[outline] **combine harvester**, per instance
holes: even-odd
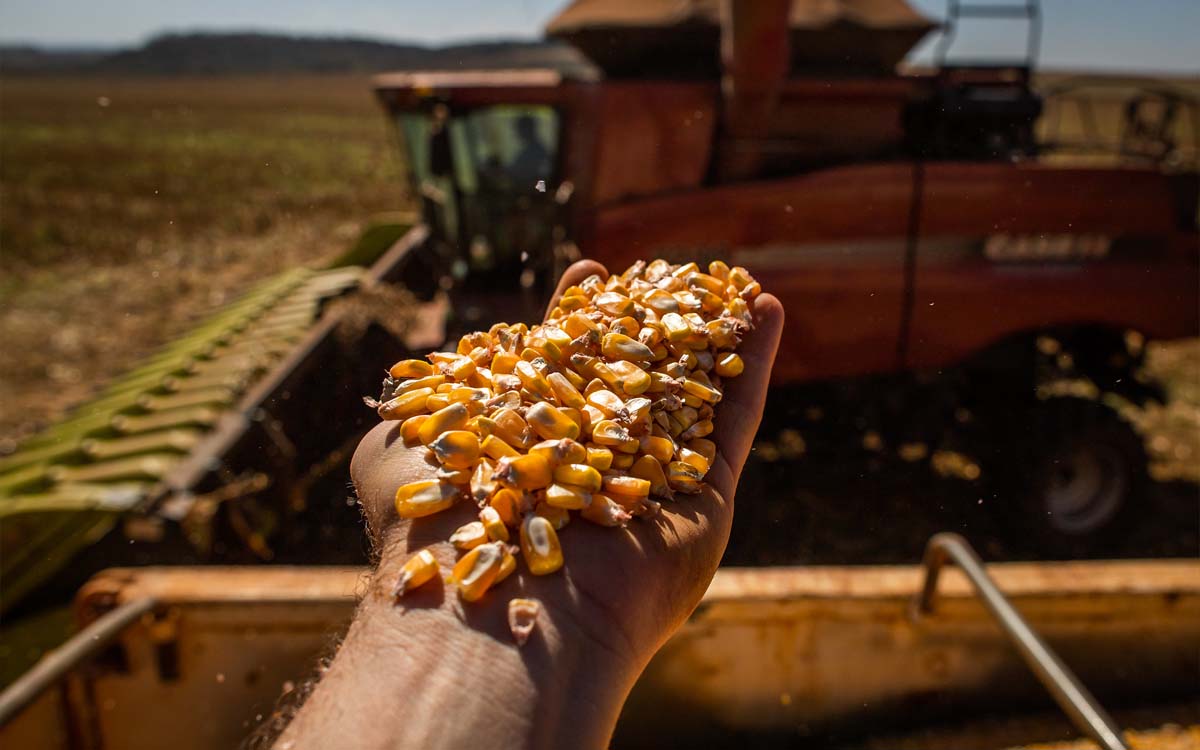
[[[951,5],[936,71],[898,74],[897,64],[934,26],[901,1],[625,2],[578,0],[548,26],[595,65],[573,75],[547,69],[381,75],[376,90],[401,134],[422,221],[367,266],[298,272],[272,280],[0,463],[5,633],[106,566],[205,561],[209,567],[120,568],[98,574],[78,591],[75,613],[80,631],[0,696],[0,738],[13,747],[227,747],[238,743],[302,679],[351,614],[362,570],[242,563],[349,563],[362,558],[358,513],[343,503],[347,457],[375,415],[360,406],[387,364],[499,319],[533,319],[564,264],[585,255],[619,268],[640,257],[723,259],[749,267],[784,303],[789,317],[775,374],[779,385],[898,374],[911,382],[905,403],[938,403],[936,413],[896,412],[886,441],[936,440],[957,423],[993,440],[980,461],[1046,559],[1099,549],[1137,513],[1128,498],[1146,464],[1141,439],[1105,400],[1063,396],[1057,385],[1085,380],[1096,390],[1138,405],[1159,395],[1137,376],[1142,340],[1196,336],[1199,280],[1197,156],[1172,142],[1177,122],[1146,126],[1144,107],[1133,107],[1121,151],[1103,164],[1077,165],[1034,135],[1043,103],[1030,85],[1039,19],[1037,5]],[[931,542],[925,567],[723,568],[693,619],[652,662],[626,708],[614,747],[849,737],[1049,706],[1043,683],[1080,729],[1110,749],[1124,746],[1096,699],[1117,704],[1194,699],[1200,673],[1200,566],[1193,561],[1106,561],[981,565],[963,539],[941,535]],[[981,13],[1015,15],[1030,21],[1029,55],[1013,64],[947,64],[945,56],[958,19]],[[373,325],[381,308],[407,326],[402,336]],[[1035,421],[1061,428],[997,442]],[[947,559],[962,567],[939,588],[936,572]]]

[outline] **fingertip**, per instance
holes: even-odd
[[[592,275],[598,275],[603,279],[607,278],[608,272],[605,266],[597,261],[589,259],[584,259],[577,261],[567,268],[563,275],[561,284],[564,288],[578,283]]]

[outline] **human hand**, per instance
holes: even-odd
[[[502,609],[512,597],[538,598],[550,614],[573,617],[579,630],[637,664],[643,664],[694,609],[716,569],[728,539],[737,482],[761,416],[767,385],[783,322],[783,310],[777,299],[766,293],[754,301],[755,329],[746,336],[740,349],[746,368],[739,378],[726,380],[724,397],[717,407],[712,438],[718,449],[701,494],[678,496],[654,516],[633,521],[625,528],[603,528],[577,518],[560,533],[566,563],[560,575],[532,576],[523,567],[474,606]],[[474,519],[478,508],[465,500],[451,510],[416,520],[399,519],[392,504],[396,489],[405,483],[432,478],[438,467],[426,459],[424,446],[407,447],[400,439],[398,422],[382,422],[365,437],[353,458],[352,473],[374,542],[383,557],[407,557],[424,547],[432,547],[444,566],[451,565],[457,553],[445,540],[455,528]],[[581,261],[571,266],[562,278],[548,308],[552,310],[563,290],[594,273],[607,278],[607,270],[595,261]],[[423,606],[418,590],[406,596],[402,604]]]
[[[380,560],[364,604],[327,676],[289,731],[291,740],[314,746],[352,730],[362,746],[455,747],[477,742],[485,730],[491,747],[601,747],[607,742],[626,695],[648,660],[696,607],[717,568],[729,536],[736,487],[762,413],[771,368],[778,346],[785,313],[776,297],[762,293],[753,303],[755,326],[738,349],[746,365],[740,377],[728,379],[714,418],[716,453],[701,492],[665,502],[657,515],[635,519],[625,528],[600,527],[578,517],[559,533],[566,563],[555,575],[533,576],[523,566],[476,602],[461,605],[450,586],[435,578],[394,603],[390,592],[403,563],[420,549],[430,548],[444,572],[450,570],[459,554],[446,540],[455,529],[477,517],[475,504],[465,500],[446,511],[418,519],[399,519],[394,508],[394,495],[400,485],[433,477],[438,467],[426,459],[427,448],[405,446],[396,421],[380,423],[361,441],[350,470]],[[515,597],[538,599],[544,607],[531,640],[518,650],[508,630],[507,602]],[[564,289],[593,274],[608,275],[601,264],[583,260],[567,269],[551,302],[551,310]],[[394,712],[410,699],[451,713]]]

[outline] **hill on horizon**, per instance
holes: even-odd
[[[586,73],[591,68],[582,55],[568,45],[552,41],[490,40],[437,47],[358,37],[315,37],[255,32],[191,32],[158,34],[140,47],[110,51],[44,48],[33,45],[0,45],[0,69],[7,73],[49,73],[179,75],[214,75],[284,73],[339,73],[413,69],[512,68],[546,67],[573,73]]]

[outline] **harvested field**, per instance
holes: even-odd
[[[201,314],[233,298],[257,280],[298,264],[323,264],[348,249],[373,214],[407,207],[390,132],[364,76],[213,78],[68,78],[6,76],[0,83],[0,335],[0,452],[51,420],[139,358],[187,329]]]

